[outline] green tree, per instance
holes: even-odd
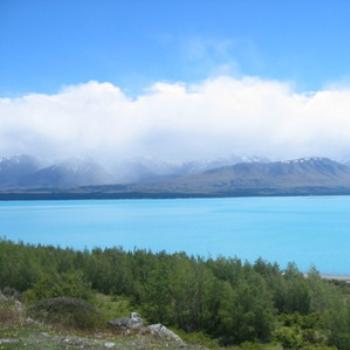
[[[52,274],[43,274],[41,278],[34,284],[33,288],[26,292],[26,297],[28,301],[33,301],[57,297],[69,297],[87,300],[92,300],[93,294],[89,284],[83,277],[82,272],[69,272],[61,274],[54,273]]]

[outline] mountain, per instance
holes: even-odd
[[[48,166],[42,166],[35,158],[24,155],[7,158],[0,159],[0,189],[3,191],[13,189],[48,188],[69,188],[87,185],[98,185],[108,183],[112,181],[111,177],[102,167],[91,161],[73,160],[69,160]]]
[[[269,161],[265,158],[253,157],[239,157],[234,155],[229,157],[224,157],[213,160],[205,160],[195,161],[179,162],[162,161],[151,159],[143,158],[120,161],[109,166],[113,169],[113,178],[115,183],[123,184],[150,181],[159,181],[160,178],[168,176],[181,176],[201,173],[208,170],[231,165],[244,162],[250,162]]]
[[[226,166],[205,171],[201,173],[179,176],[171,176],[160,178],[155,181],[148,181],[120,186],[105,186],[98,188],[91,187],[78,190],[104,193],[125,194],[138,194],[154,196],[207,196],[251,195],[294,194],[323,194],[350,193],[350,167],[326,158],[304,158],[295,160],[274,162],[262,161],[237,163],[231,166]]]
[[[245,157],[231,156],[231,157],[215,159],[216,160],[207,160],[179,163],[172,175],[179,175],[177,176],[199,174],[209,170],[220,168],[227,166],[230,166],[241,163],[269,162],[268,158],[254,157]]]
[[[119,182],[120,173],[108,174],[103,168],[92,162],[74,161],[64,162],[40,168],[33,159],[25,157],[0,161],[0,189],[2,193],[15,193],[20,197],[21,193],[37,194],[51,199],[54,193],[54,198],[133,198],[156,197],[226,196],[249,195],[287,195],[328,194],[350,194],[350,167],[346,165],[327,158],[305,158],[287,161],[270,161],[262,159],[254,159],[229,165],[222,166],[219,160],[215,167],[213,162],[197,162],[171,165],[167,163],[161,164],[155,163],[152,171],[151,163],[146,163],[142,166],[136,162],[130,168],[129,182]],[[134,175],[130,169],[134,169]]]
[[[26,177],[30,176],[34,173],[40,169],[39,165],[36,159],[32,157],[23,155],[7,158],[0,158],[0,188],[4,189],[9,188],[18,187],[22,187],[22,182]]]
[[[46,167],[40,169],[25,178],[25,181],[22,181],[22,185],[26,187],[43,188],[69,188],[90,185],[99,185],[111,182],[112,178],[102,167],[95,163],[90,161],[70,160],[71,161],[66,161]]]

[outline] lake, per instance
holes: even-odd
[[[323,197],[261,197],[239,198],[137,200],[29,201],[0,202],[0,235],[10,240],[83,248],[121,246],[126,249],[145,248],[155,251],[164,250],[169,252],[184,251],[191,254],[215,257],[219,255],[237,257],[253,261],[260,256],[269,261],[276,261],[283,267],[289,261],[294,261],[305,272],[313,264],[323,273],[334,274],[350,274],[350,196],[325,196]]]

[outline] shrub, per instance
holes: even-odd
[[[13,325],[18,323],[19,321],[19,319],[15,309],[10,305],[2,303],[0,303],[0,325]]]
[[[102,319],[100,314],[94,306],[81,299],[62,297],[58,297],[56,298],[44,299],[31,306],[28,313],[33,317],[42,321],[51,323],[65,327],[79,329],[94,329],[102,324]]]
[[[19,324],[21,320],[21,316],[20,311],[16,307],[15,300],[13,299],[7,298],[3,296],[0,291],[0,325],[14,325]]]
[[[89,283],[87,283],[80,272],[69,272],[61,274],[43,274],[39,280],[34,284],[33,288],[27,291],[24,295],[26,300],[30,302],[40,301],[38,300],[60,297],[68,297],[86,300],[87,301],[91,301],[93,297],[93,294]]]
[[[283,347],[283,349],[297,350],[302,349],[303,344],[303,340],[302,335],[300,329],[299,329],[295,327],[281,327],[277,329],[276,329],[274,333],[275,338]]]

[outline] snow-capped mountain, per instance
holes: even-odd
[[[75,160],[69,160],[57,163],[47,166],[42,165],[39,161],[32,157],[24,155],[0,159],[0,189],[25,188],[64,188],[88,185],[97,185],[112,182],[111,176],[100,166],[91,161]]]
[[[170,162],[161,162],[153,160],[124,161],[108,167],[108,172],[100,165],[90,160],[81,160],[73,159],[55,163],[50,165],[43,165],[34,158],[27,156],[19,156],[0,159],[0,188],[2,192],[15,189],[61,189],[70,190],[83,187],[95,187],[94,192],[100,185],[109,185],[109,190],[114,191],[113,186],[126,192],[141,193],[181,193],[222,194],[245,190],[255,191],[263,189],[286,190],[293,192],[297,189],[333,188],[350,190],[350,169],[348,165],[325,158],[305,158],[273,162],[263,158],[254,157],[250,158],[235,157],[206,161],[180,163]]]
[[[303,158],[299,159],[286,161],[268,162],[263,161],[257,162],[245,162],[232,165],[211,169],[198,174],[193,174],[181,176],[174,178],[163,179],[152,183],[141,183],[132,185],[128,188],[131,192],[152,193],[167,193],[223,195],[227,195],[237,193],[298,193],[333,192],[340,193],[347,188],[350,192],[350,168],[344,164],[336,162],[327,158]]]
[[[31,175],[40,169],[39,164],[35,158],[29,156],[23,155],[7,158],[0,158],[0,187],[3,188],[19,187],[20,183],[27,177]]]
[[[256,157],[250,157],[246,156],[242,157],[232,155],[229,157],[207,160],[191,161],[183,162],[177,161],[169,162],[146,158],[121,161],[114,165],[113,175],[115,180],[120,183],[128,183],[152,180],[160,177],[173,176],[181,176],[195,174],[199,174],[208,170],[233,165],[238,163],[269,162],[268,158]]]

